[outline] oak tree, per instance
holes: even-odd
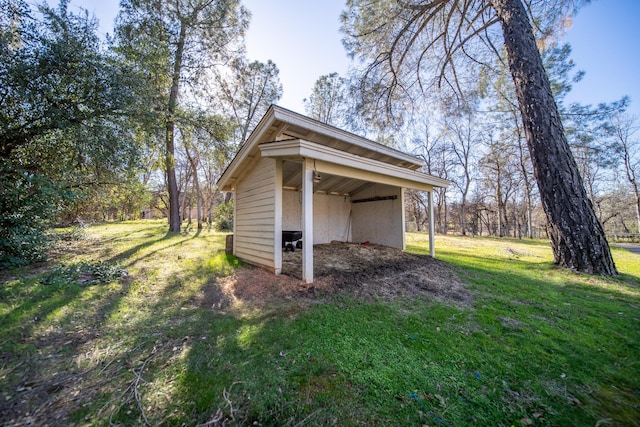
[[[137,160],[137,148],[127,125],[135,101],[131,94],[132,81],[126,67],[118,63],[108,54],[97,34],[97,22],[85,13],[75,14],[68,11],[68,0],[62,0],[56,9],[42,4],[33,11],[27,2],[20,0],[0,0],[0,155],[2,159],[0,166],[0,267],[32,261],[44,256],[48,241],[46,230],[62,211],[82,196],[86,198],[98,186],[124,182]]]

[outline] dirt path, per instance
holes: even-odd
[[[619,247],[626,249],[632,253],[640,255],[640,244],[634,243],[618,243],[613,245]]]

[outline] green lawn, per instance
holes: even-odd
[[[224,235],[209,230],[170,235],[164,222],[142,221],[88,227],[85,239],[64,241],[51,263],[0,273],[0,425],[210,425],[341,425],[420,426],[517,425],[635,426],[640,418],[640,256],[619,248],[612,252],[621,275],[612,279],[573,274],[554,267],[548,242],[436,236],[437,256],[453,266],[475,295],[470,306],[464,308],[426,301],[364,302],[343,297],[321,298],[316,303],[303,305],[285,301],[263,309],[222,310],[207,303],[219,289],[221,279],[240,267],[236,259],[224,255]],[[408,251],[428,254],[428,236],[408,234]],[[86,277],[101,279],[101,283],[83,282]]]

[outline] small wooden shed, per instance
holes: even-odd
[[[404,188],[428,191],[429,209],[430,254],[435,257],[432,189],[448,187],[449,181],[419,172],[423,164],[418,158],[272,104],[218,181],[220,190],[235,193],[233,253],[242,260],[268,269],[276,274],[281,273],[283,252],[283,231],[302,230],[302,279],[309,283],[313,281],[313,245],[335,241],[356,242],[368,242],[405,250],[405,225]]]

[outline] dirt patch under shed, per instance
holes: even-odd
[[[366,245],[333,242],[314,246],[314,283],[308,285],[301,280],[301,250],[283,253],[283,275],[277,276],[258,268],[241,268],[231,276],[222,280],[220,289],[222,294],[216,297],[227,299],[221,304],[249,303],[253,306],[280,300],[295,300],[299,302],[310,302],[339,294],[367,301],[392,301],[402,298],[419,299],[423,301],[437,301],[465,307],[471,298],[471,293],[450,265],[429,256],[409,253],[396,249],[378,245]]]

